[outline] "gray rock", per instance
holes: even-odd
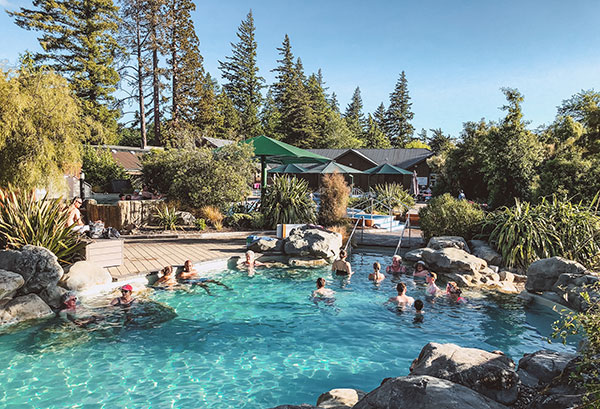
[[[432,409],[505,409],[507,407],[462,385],[445,380],[429,376],[409,376],[389,379],[379,387],[369,393],[356,404],[352,409],[401,409],[405,408]]]
[[[49,286],[39,293],[39,297],[49,306],[54,309],[59,309],[62,305],[62,296],[69,291],[62,287],[56,286]]]
[[[260,253],[268,253],[279,252],[279,253],[283,251],[283,240],[277,239],[279,240],[270,240],[261,238],[261,239],[255,241],[248,246],[248,249]]]
[[[366,395],[363,391],[354,389],[344,388],[337,389],[333,389],[320,395],[317,401],[317,407],[327,409],[350,409],[361,399]]]
[[[79,261],[72,265],[67,274],[65,274],[60,283],[63,286],[70,290],[79,291],[83,291],[99,285],[104,285],[112,283],[112,277],[108,271],[92,262],[88,261]]]
[[[308,404],[302,404],[300,405],[282,405],[275,407],[269,409],[320,409],[316,407]]]
[[[24,280],[22,276],[18,274],[13,272],[0,269],[0,299],[13,298],[19,288],[21,288],[24,284]]]
[[[411,367],[411,375],[428,375],[460,384],[503,404],[511,404],[516,401],[518,393],[518,377],[515,371],[515,363],[505,355],[472,348],[464,348],[454,344],[447,344],[429,343],[422,350],[420,354]]]
[[[290,258],[288,261],[288,265],[293,267],[314,268],[319,268],[330,264],[328,260],[323,259],[301,258]]]
[[[552,290],[560,275],[566,273],[582,275],[586,273],[585,267],[577,262],[558,257],[553,257],[535,261],[535,262],[530,265],[527,271],[527,277],[526,290],[536,292]]]
[[[5,304],[0,311],[0,325],[2,324],[15,323],[33,319],[44,318],[54,315],[49,306],[36,294],[28,294],[17,297]]]
[[[2,250],[0,253],[0,269],[10,271],[14,271],[15,265],[16,267],[17,262],[21,255],[21,252],[16,250]]]
[[[19,274],[24,278],[25,282],[24,286],[19,289],[18,294],[38,293],[47,287],[55,285],[63,275],[63,270],[57,260],[57,257],[50,251],[43,247],[28,245],[24,245],[20,251],[20,255],[14,258],[14,265],[10,270]]]
[[[402,258],[407,261],[414,262],[421,261],[422,259],[422,254],[425,249],[424,248],[420,248],[418,249],[412,250],[404,254]]]
[[[471,254],[483,259],[490,265],[494,265],[499,266],[502,264],[502,256],[496,251],[486,242],[482,240],[470,240],[471,250]]]
[[[340,251],[342,246],[342,238],[341,234],[317,228],[313,228],[308,226],[303,226],[292,230],[290,234],[284,241],[284,254],[294,256],[307,256],[324,259],[333,260],[338,257]]]
[[[478,274],[487,267],[487,263],[483,260],[457,248],[446,248],[439,250],[423,250],[422,255],[423,260],[427,263],[431,270],[440,273]]]
[[[503,270],[499,272],[499,277],[501,281],[512,282],[510,283],[514,282],[515,278],[515,275],[509,271]]]
[[[441,236],[437,237],[433,237],[428,241],[427,247],[436,250],[440,250],[446,248],[455,248],[463,250],[469,253],[471,252],[467,243],[463,237],[457,236]]]
[[[188,212],[182,211],[178,211],[176,212],[177,220],[176,222],[178,225],[193,226],[196,220],[196,219],[194,215]]]
[[[547,350],[541,350],[530,354],[526,354],[519,361],[518,369],[517,373],[522,383],[528,386],[535,387],[548,385],[554,378],[560,375],[570,361],[574,359],[577,355],[563,353]]]
[[[600,300],[600,296],[595,286],[600,280],[598,276],[591,274],[579,274],[565,273],[560,275],[552,289],[562,298],[569,307],[577,311],[586,311],[590,306],[581,293],[586,293],[589,295],[592,302]]]
[[[572,382],[572,378],[578,371],[578,367],[581,363],[578,357],[568,362],[564,369],[557,377],[553,378],[549,385],[544,385],[538,389],[538,394],[535,396],[528,409],[573,409],[582,407],[585,390],[581,382]],[[596,356],[591,359],[598,362],[600,357]],[[598,382],[598,378],[589,380]]]

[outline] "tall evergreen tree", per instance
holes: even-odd
[[[384,102],[382,102],[373,114],[373,119],[382,130],[385,131],[386,125],[386,109],[383,103]]]
[[[334,92],[333,92],[330,99],[329,98],[329,103],[331,107],[335,112],[340,113],[339,106],[339,104],[336,93]]]
[[[263,87],[264,79],[257,74],[259,70],[256,62],[257,48],[253,15],[251,9],[246,18],[239,26],[237,36],[239,40],[236,44],[232,43],[232,57],[226,57],[226,62],[219,61],[219,67],[226,82],[223,86],[239,113],[241,132],[245,138],[257,136],[262,132],[261,125],[258,115],[262,99],[261,91]]]
[[[376,120],[369,113],[367,120],[367,129],[364,136],[365,144],[364,148],[372,148],[387,149],[392,147],[389,140],[383,131],[379,126]]]
[[[152,63],[151,76],[152,87],[151,110],[149,117],[152,121],[153,125],[153,135],[154,143],[159,146],[162,141],[161,130],[161,118],[162,114],[161,110],[161,106],[163,102],[163,91],[166,86],[163,82],[165,72],[160,66],[160,54],[165,52],[164,48],[165,40],[165,34],[168,29],[168,23],[165,0],[150,0],[148,9],[150,21],[149,46],[151,54]]]
[[[363,107],[362,99],[359,86],[354,91],[351,101],[347,107],[345,112],[344,117],[347,123],[348,127],[353,134],[355,138],[360,139],[364,139],[365,125],[365,120],[364,115],[362,111]]]
[[[85,114],[90,116],[115,133],[117,112],[112,106],[114,99],[112,95],[119,78],[115,65],[115,57],[121,50],[115,38],[118,27],[118,9],[111,0],[34,0],[32,9],[22,8],[16,12],[7,12],[14,18],[17,25],[28,30],[34,30],[42,32],[38,39],[43,51],[35,54],[34,59],[39,62],[49,62],[49,66],[59,73],[66,75],[72,85],[76,95],[83,100],[83,109]]]
[[[411,110],[411,104],[405,72],[403,70],[396,84],[394,91],[390,95],[390,104],[386,113],[386,132],[392,141],[392,144],[396,147],[401,147],[410,140],[414,132],[414,128],[410,122],[414,116]]]
[[[261,123],[265,135],[272,138],[279,140],[283,140],[283,135],[279,134],[277,130],[280,128],[281,115],[277,107],[273,98],[271,89],[269,89],[266,96],[260,115]]]

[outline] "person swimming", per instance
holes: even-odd
[[[77,297],[74,292],[70,291],[61,296],[61,302],[62,304],[60,309],[58,312],[58,316],[80,327],[84,327],[89,324],[96,322],[102,318],[94,315],[89,315],[85,316],[85,311],[82,312],[77,306]]]
[[[386,278],[385,275],[380,272],[381,266],[379,262],[374,262],[373,267],[374,271],[370,274],[369,273],[368,279],[373,281],[376,283],[383,281]]]
[[[173,270],[173,267],[169,265],[164,267],[161,271],[162,275],[154,284],[154,286],[159,287],[172,287],[178,284],[176,277]]]
[[[245,254],[245,260],[243,263],[244,266],[248,268],[252,268],[261,266],[265,266],[265,264],[257,260],[256,259],[256,255],[254,251],[250,250],[248,250]]]
[[[212,295],[209,288],[208,284],[211,283],[230,289],[231,288],[217,280],[207,278],[203,277],[198,277],[198,272],[193,267],[191,260],[185,260],[183,270],[180,272],[179,277],[180,282],[184,284],[189,284],[193,286],[199,286],[205,290],[208,295]]]
[[[127,284],[120,288],[122,295],[121,297],[117,297],[112,300],[110,304],[112,306],[118,306],[126,308],[132,306],[138,300],[132,297],[133,289],[131,285]]]
[[[455,281],[451,281],[447,283],[446,289],[446,293],[449,299],[457,303],[465,303],[468,301],[461,296],[462,292]]]
[[[401,256],[395,254],[392,258],[392,264],[386,267],[386,273],[398,274],[402,273],[406,273],[406,267],[402,264],[402,260]]]
[[[391,297],[388,301],[396,304],[400,306],[412,305],[414,302],[414,298],[406,295],[407,287],[403,282],[399,282],[396,287],[397,293],[398,295],[394,297]]]
[[[339,259],[335,261],[332,265],[332,271],[337,275],[350,276],[353,274],[352,269],[350,263],[346,261],[347,253],[345,250],[341,250],[339,254]]]
[[[415,269],[413,273],[413,277],[427,277],[427,276],[429,272],[425,264],[426,263],[422,261],[418,261],[415,266]]]
[[[426,281],[428,285],[426,289],[426,294],[429,296],[435,296],[441,291],[437,286],[435,283],[437,278],[437,274],[433,272],[428,272],[428,274],[426,277]]]
[[[324,278],[320,277],[316,280],[316,285],[317,289],[312,293],[313,298],[332,298],[334,295],[336,293],[332,290],[325,287],[326,285],[326,281]]]
[[[415,315],[413,322],[414,323],[422,323],[424,319],[424,314],[423,310],[424,304],[422,300],[418,299],[414,301]]]

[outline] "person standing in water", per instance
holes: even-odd
[[[424,315],[423,310],[424,304],[422,300],[418,299],[414,302],[415,313],[415,317],[413,321],[413,323],[422,323],[424,318],[423,313]]]
[[[429,273],[428,269],[426,267],[425,263],[422,261],[418,261],[415,266],[415,269],[413,273],[413,277],[426,277]]]
[[[347,253],[345,250],[341,250],[339,254],[339,259],[335,261],[332,265],[332,271],[337,275],[346,276],[350,276],[353,274],[352,269],[350,263],[346,261]]]
[[[407,289],[406,285],[402,282],[399,282],[396,288],[398,296],[392,297],[387,301],[397,304],[399,306],[403,306],[412,305],[414,302],[414,298],[411,297],[406,295],[406,291]]]
[[[132,297],[132,293],[133,289],[131,285],[127,284],[120,288],[122,295],[121,297],[117,297],[112,300],[110,304],[112,306],[129,307],[133,305],[137,300]]]
[[[437,286],[435,283],[437,278],[437,274],[433,272],[429,272],[427,276],[426,277],[426,281],[428,285],[426,289],[426,294],[429,296],[435,296],[441,291]]]
[[[183,269],[179,275],[180,281],[185,284],[190,284],[193,286],[199,286],[203,288],[207,293],[207,294],[211,295],[208,285],[208,283],[213,283],[224,287],[230,289],[228,286],[217,280],[205,278],[206,277],[198,277],[199,272],[195,270],[191,261],[192,260],[186,260]]]
[[[178,284],[173,270],[173,267],[169,265],[164,267],[161,271],[162,275],[154,284],[154,286],[159,287],[172,287]]]
[[[394,255],[392,259],[392,264],[386,267],[386,273],[398,274],[402,273],[406,273],[406,267],[402,265],[402,259],[400,255]]]
[[[385,279],[385,275],[380,272],[381,266],[379,262],[374,262],[373,267],[374,271],[370,274],[369,273],[368,279],[373,281],[376,283],[383,281]]]
[[[326,281],[324,278],[320,277],[316,280],[316,284],[317,290],[313,291],[312,296],[315,298],[329,298],[333,297],[334,293],[334,291],[325,287],[326,285]]]

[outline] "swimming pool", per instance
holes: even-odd
[[[393,288],[399,279],[407,283],[409,295],[424,299],[424,282],[415,283],[412,278],[387,279],[378,287],[366,279],[373,262],[389,263],[392,257],[368,252],[354,253],[350,259],[357,273],[349,281],[333,277],[325,270],[266,270],[252,277],[237,271],[210,272],[233,289],[215,287],[210,297],[200,287],[187,292],[156,291],[151,298],[175,308],[178,317],[161,324],[128,326],[90,332],[80,330],[68,332],[54,326],[50,336],[39,335],[48,332],[49,322],[0,336],[0,407],[13,408],[115,407],[140,408],[267,408],[286,403],[314,403],[319,394],[335,387],[350,387],[368,391],[376,388],[384,377],[406,375],[410,364],[427,342],[453,342],[463,346],[503,351],[518,361],[523,353],[545,348],[574,351],[575,345],[547,344],[543,337],[550,334],[550,324],[556,317],[552,311],[541,307],[525,307],[514,296],[466,293],[469,303],[465,305],[451,305],[442,297],[433,303],[425,301],[425,322],[414,325],[412,311],[399,312],[382,305],[394,292]],[[318,276],[326,276],[329,287],[337,291],[334,305],[312,302],[309,297]]]

